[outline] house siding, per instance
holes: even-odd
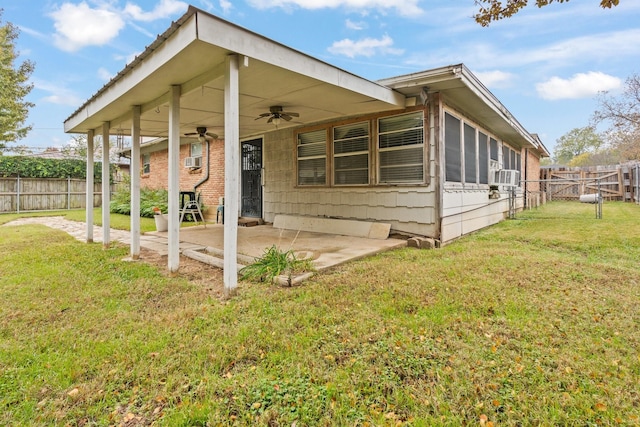
[[[272,223],[277,214],[284,214],[323,217],[390,223],[393,231],[410,234],[425,235],[435,235],[437,228],[435,223],[436,215],[435,206],[436,196],[432,185],[410,186],[324,187],[296,187],[294,131],[289,129],[265,134],[264,143],[269,149],[264,151],[265,184],[264,191],[264,220]],[[429,155],[430,165],[426,172],[430,174],[428,182],[434,182],[433,172],[435,168],[433,155]],[[433,149],[429,146],[429,153],[433,153]]]

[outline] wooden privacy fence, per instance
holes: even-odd
[[[640,195],[639,181],[640,163],[609,166],[581,167],[570,168],[566,167],[542,167],[540,171],[540,189],[547,201],[558,200],[579,200],[580,195],[600,193],[604,200],[614,200],[638,203]]]
[[[86,208],[86,181],[82,179],[54,179],[7,177],[0,177],[0,213],[31,211],[62,210]],[[93,207],[101,206],[101,184],[95,182]]]

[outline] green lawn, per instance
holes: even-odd
[[[638,426],[640,415],[640,205],[605,202],[602,220],[596,220],[593,205],[554,202],[430,252],[405,248],[353,262],[289,289],[263,284],[242,283],[238,295],[226,303],[211,297],[204,287],[164,275],[149,264],[122,262],[128,248],[81,243],[61,232],[41,226],[0,227],[0,425],[153,425],[164,426],[244,425],[284,426],[509,425]]]

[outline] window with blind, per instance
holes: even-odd
[[[325,129],[308,132],[298,134],[297,143],[297,179],[298,185],[326,185],[326,159],[327,133]]]
[[[333,143],[334,185],[360,185],[369,184],[369,122],[361,122],[333,128]]]
[[[424,120],[423,111],[414,113],[378,119],[378,172],[378,182],[387,184],[402,183],[424,183]]]
[[[460,125],[461,121],[448,113],[445,113],[445,177],[446,181],[455,182],[462,182],[461,159],[461,134]]]

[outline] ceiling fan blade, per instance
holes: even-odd
[[[218,135],[210,132],[208,132],[207,131],[206,136],[212,137],[210,138],[217,139],[218,137]]]
[[[281,113],[283,114],[280,114],[280,118],[285,119],[283,120],[288,121],[292,120],[292,117],[289,115],[285,113]]]
[[[272,122],[274,118],[275,117],[270,117],[267,121],[267,123],[272,123]]]
[[[188,136],[199,135],[198,133],[185,133],[184,136]]]
[[[294,117],[299,117],[299,113],[293,112],[284,112],[281,114],[286,115],[288,115]]]

